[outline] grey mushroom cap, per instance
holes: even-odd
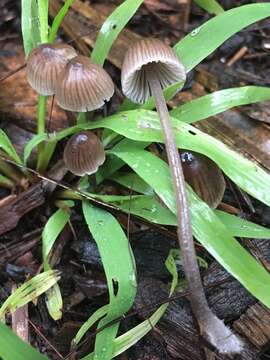
[[[114,85],[112,80],[105,70],[100,66],[94,63],[87,57],[79,55],[71,60],[63,70],[60,75],[60,80],[56,88],[55,98],[59,106],[66,110],[77,112],[93,111],[103,106],[105,102],[110,100],[114,92]]]
[[[94,174],[98,170],[99,166],[103,164],[105,160],[105,152],[102,144],[98,137],[92,132],[88,131],[81,131],[70,138],[65,146],[63,158],[67,169],[77,176],[81,176]]]
[[[27,60],[26,69],[27,79],[32,88],[36,90],[39,94],[44,95],[52,95],[54,94],[59,75],[70,59],[78,55],[77,54],[74,48],[68,45],[59,43],[60,44],[46,44],[48,43],[40,45],[36,48],[32,50]]]
[[[155,73],[159,80],[162,88],[164,88],[175,83],[185,81],[186,75],[184,67],[172,48],[161,41],[153,38],[149,38],[137,42],[129,48],[125,56],[122,68],[121,79],[123,93],[133,102],[141,104],[145,102],[151,95],[145,71],[147,65],[152,64],[152,69],[154,68]]]

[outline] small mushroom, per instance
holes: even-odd
[[[55,88],[58,81],[59,75],[70,59],[78,55],[77,54],[74,48],[66,44],[49,44],[45,43],[32,50],[27,60],[26,69],[27,79],[30,84],[39,94],[44,95],[53,95],[55,92]]]
[[[97,136],[93,132],[87,131],[81,131],[70,138],[67,143],[64,150],[64,161],[67,169],[77,176],[81,176],[94,174],[98,170],[99,166],[103,164],[105,160],[105,153],[102,144]]]
[[[70,60],[66,67],[62,71],[59,77],[60,79],[56,87],[55,99],[60,107],[70,111],[81,112],[92,111],[103,106],[105,102],[110,100],[114,92],[114,85],[110,77],[102,67],[94,63],[87,57],[79,55]]]
[[[157,39],[146,39],[138,42],[131,46],[128,50],[123,63],[121,78],[123,92],[132,102],[143,103],[152,95],[154,98],[164,135],[166,151],[173,182],[176,202],[178,225],[178,240],[181,250],[183,265],[189,288],[189,298],[191,305],[192,311],[195,316],[199,326],[201,334],[217,351],[231,353],[239,353],[242,349],[242,343],[238,339],[212,312],[207,303],[198,267],[190,222],[189,206],[187,200],[183,171],[179,154],[176,145],[168,111],[162,91],[164,87],[178,82],[185,81],[186,77],[184,68],[179,59],[171,48]]]
[[[217,165],[212,160],[205,156],[201,154],[191,151],[180,151],[184,175],[185,179],[202,200],[206,202],[211,208],[216,208],[220,203],[223,197],[225,190],[225,182],[224,177],[221,171]]]

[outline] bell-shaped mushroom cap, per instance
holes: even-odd
[[[225,189],[225,181],[222,173],[218,166],[209,158],[201,154],[195,152],[187,151],[182,151],[181,154],[182,165],[185,179],[202,200],[203,200],[212,208],[216,208],[220,203],[223,197]]]
[[[149,87],[145,72],[147,64],[152,64],[155,70],[155,73],[159,80],[162,88],[166,87],[177,82],[185,81],[186,76],[184,67],[175,53],[172,48],[157,39],[149,38],[137,42],[129,48],[125,56],[122,68],[121,76],[122,88],[124,94],[133,102],[142,104],[151,96]]]
[[[105,160],[105,153],[102,144],[97,136],[93,133],[89,131],[81,131],[70,138],[67,143],[64,150],[64,156],[63,156],[65,164],[69,171],[78,176],[90,175],[96,172],[99,166],[103,164]]]
[[[60,73],[66,65],[69,60],[77,55],[77,54],[74,48],[68,45],[64,44],[42,44],[36,48],[32,50],[27,60],[26,73],[27,71],[27,79],[30,84],[39,94],[44,95],[53,95],[55,92],[55,87],[57,83],[58,77]]]
[[[94,63],[88,58],[84,56],[77,56],[70,61],[60,75],[60,80],[57,86],[55,98],[60,107],[70,111],[81,112],[91,111],[99,108],[103,106],[105,102],[110,100],[114,92],[114,85],[110,77],[102,67]]]

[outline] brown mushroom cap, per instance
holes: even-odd
[[[56,90],[55,98],[60,107],[70,111],[81,112],[91,111],[99,108],[103,106],[105,102],[110,100],[114,92],[114,85],[110,77],[102,67],[92,62],[88,57],[82,56],[77,56],[70,61],[60,75],[61,82],[59,80]]]
[[[26,69],[27,75],[27,79],[30,84],[39,94],[44,95],[53,95],[55,92],[55,88],[57,83],[58,77],[60,73],[66,65],[69,60],[77,55],[77,54],[74,48],[68,45],[64,44],[42,44],[36,48],[32,50],[27,60],[27,65]]]
[[[222,173],[218,166],[209,158],[201,154],[191,151],[182,151],[181,154],[182,165],[185,179],[202,200],[203,200],[212,208],[216,208],[220,203],[223,197],[225,189],[225,181]]]
[[[163,89],[164,88],[179,81],[185,81],[186,77],[185,70],[182,64],[172,48],[157,39],[149,38],[137,42],[129,48],[125,56],[122,68],[121,76],[122,88],[124,94],[131,100],[136,103],[144,103],[151,95],[145,72],[146,65],[151,64],[154,66],[156,75],[157,75]]]
[[[67,143],[64,150],[64,156],[63,156],[65,164],[69,171],[73,173],[78,176],[90,175],[96,172],[99,166],[103,164],[105,160],[105,153],[102,144],[97,136],[93,132],[87,131],[81,131],[70,138]]]

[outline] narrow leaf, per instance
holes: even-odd
[[[206,203],[202,202],[188,185],[188,193],[193,234],[222,266],[224,267],[237,279],[257,298],[267,306],[270,306],[270,274],[232,237],[231,233],[208,206]],[[135,147],[121,151],[114,151],[114,154],[124,161],[141,177],[151,186],[170,210],[176,213],[176,209],[175,198],[168,166],[166,163],[149,152],[142,150],[137,151]]]
[[[125,0],[122,4],[115,9],[111,15],[107,18],[102,27],[99,33],[93,50],[91,55],[91,59],[96,63],[102,66],[114,42],[119,34],[129,21],[143,2],[143,0]]]
[[[0,129],[0,148],[2,148],[13,160],[19,164],[22,164],[22,162],[16,151],[8,137],[2,129]]]
[[[194,0],[195,3],[199,6],[205,10],[210,14],[214,14],[217,15],[224,12],[224,10],[220,4],[215,0]]]
[[[109,322],[121,316],[129,310],[133,303],[136,292],[136,273],[133,255],[128,241],[121,227],[111,214],[101,209],[96,208],[87,202],[83,202],[83,210],[84,216],[90,231],[97,244],[105,271],[108,287],[110,300],[107,314],[99,323],[98,327],[102,327]],[[113,341],[118,332],[119,323],[106,328],[101,332],[97,334],[95,344],[95,356],[99,359],[111,359],[114,351]]]
[[[32,347],[23,341],[17,336],[13,333],[11,329],[4,324],[0,322],[0,358],[3,360],[12,360],[16,359],[17,360],[48,360],[48,358],[40,353]]]

